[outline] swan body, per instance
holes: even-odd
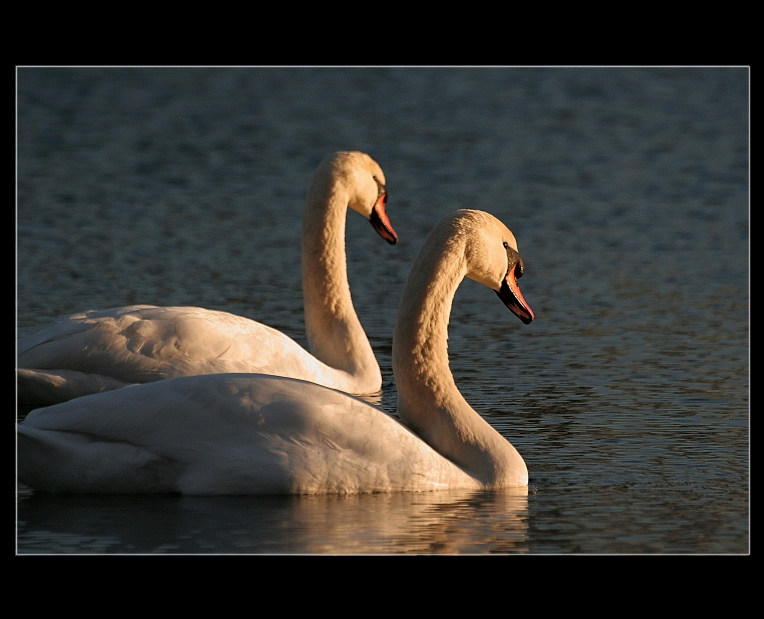
[[[37,490],[58,492],[228,494],[339,494],[450,489],[495,489],[528,486],[527,466],[515,448],[470,407],[458,391],[449,368],[446,341],[451,304],[458,284],[466,276],[490,286],[522,321],[529,324],[534,317],[516,282],[523,269],[513,234],[496,218],[482,211],[460,210],[440,221],[428,237],[413,267],[400,304],[393,339],[393,368],[398,389],[398,410],[404,424],[357,397],[301,380],[258,374],[212,374],[180,377],[92,395],[32,411],[17,427],[19,481]]]
[[[382,379],[379,366],[353,305],[348,284],[345,245],[345,225],[348,206],[366,217],[383,238],[393,245],[398,240],[385,211],[387,195],[383,171],[369,155],[358,152],[339,152],[325,159],[314,174],[308,190],[303,221],[302,244],[303,290],[307,336],[310,352],[283,333],[264,324],[224,312],[195,307],[160,307],[140,305],[82,312],[67,316],[18,342],[18,403],[27,409],[61,402],[75,397],[173,377],[211,373],[265,373],[306,380],[354,394],[377,394],[381,389]]]

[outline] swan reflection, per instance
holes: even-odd
[[[455,491],[412,493],[387,493],[345,496],[221,497],[176,496],[62,495],[36,493],[18,504],[18,553],[139,554],[396,554],[467,554],[528,552],[528,502],[527,487],[495,492]]]

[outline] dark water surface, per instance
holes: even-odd
[[[455,298],[448,341],[452,370],[464,397],[520,451],[529,467],[528,496],[497,493],[329,497],[54,497],[18,488],[17,553],[749,553],[749,69],[715,68],[156,68],[18,68],[17,335],[35,332],[63,313],[137,303],[205,306],[244,315],[281,329],[305,345],[301,297],[299,240],[304,193],[313,170],[327,154],[340,149],[364,149],[382,165],[390,193],[388,211],[401,243],[388,247],[356,213],[348,214],[348,268],[354,302],[382,366],[385,387],[380,406],[394,415],[396,398],[390,359],[394,315],[412,261],[435,221],[455,208],[481,208],[501,218],[515,233],[527,270],[520,284],[537,320],[525,327],[484,287],[466,280]]]

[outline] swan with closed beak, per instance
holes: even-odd
[[[18,402],[26,410],[129,385],[188,375],[219,373],[264,373],[306,380],[354,394],[370,395],[381,391],[382,378],[379,366],[353,305],[348,282],[345,246],[345,226],[348,207],[368,218],[379,235],[393,245],[398,239],[386,213],[387,192],[384,175],[379,165],[367,154],[353,151],[335,153],[320,164],[313,176],[307,194],[303,220],[302,259],[304,310],[309,352],[285,334],[262,323],[225,312],[195,307],[161,307],[142,305],[87,311],[68,316],[18,342]]]
[[[393,338],[393,369],[398,391],[398,411],[403,423],[356,397],[308,382],[280,377],[246,374],[222,374],[181,377],[88,396],[31,412],[17,427],[19,481],[40,491],[117,493],[156,492],[194,494],[340,494],[451,489],[497,489],[517,487],[528,489],[528,468],[517,450],[467,403],[456,386],[448,364],[447,327],[455,291],[465,276],[492,288],[511,311],[527,324],[535,317],[516,283],[524,268],[513,233],[495,217],[482,211],[460,210],[442,219],[429,235],[414,264],[400,301]]]

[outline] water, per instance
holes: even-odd
[[[278,327],[305,345],[301,298],[299,241],[302,204],[310,174],[323,157],[337,149],[364,149],[382,164],[390,192],[388,211],[401,240],[391,248],[355,213],[348,214],[348,269],[355,305],[381,363],[385,384],[380,406],[394,416],[396,398],[390,360],[393,321],[402,289],[416,253],[436,220],[458,207],[480,208],[496,215],[514,231],[527,268],[522,290],[537,317],[525,327],[484,287],[466,280],[455,298],[448,340],[452,370],[465,399],[518,448],[529,466],[528,496],[499,493],[372,496],[343,498],[50,497],[18,487],[17,553],[364,553],[562,553],[746,554],[750,551],[749,184],[749,69],[714,68],[261,68],[211,69],[22,68],[18,69],[17,335],[31,334],[62,313],[136,303],[205,306],[244,315]]]

